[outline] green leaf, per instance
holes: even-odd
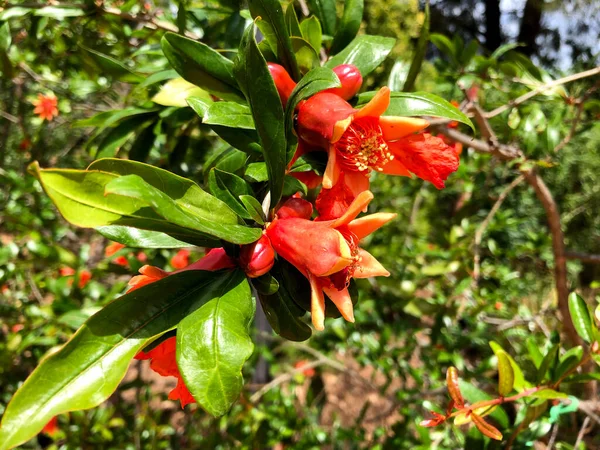
[[[536,368],[539,368],[541,363],[543,359],[543,356],[539,348],[539,345],[534,337],[535,336],[531,336],[526,339],[526,344],[530,358]]]
[[[143,77],[133,72],[124,64],[109,56],[87,47],[81,46],[82,49],[88,52],[95,64],[103,74],[111,76],[120,81],[131,83],[139,83],[143,81]]]
[[[82,119],[74,122],[72,126],[75,127],[101,127],[100,132],[113,125],[119,122],[125,118],[137,115],[144,115],[156,112],[157,109],[132,108],[134,107],[116,110],[104,111],[86,119]]]
[[[515,377],[511,362],[506,352],[499,350],[496,354],[498,361],[499,380],[498,385],[498,392],[500,396],[504,397],[508,395],[513,389]]]
[[[44,359],[15,394],[5,411],[0,429],[0,449],[7,449],[17,446],[35,436],[53,416],[66,412],[95,407],[110,396],[124,376],[131,360],[136,353],[163,333],[176,327],[181,320],[213,299],[214,292],[231,283],[239,275],[201,271],[187,271],[170,276],[118,298],[88,320],[61,349]]]
[[[257,163],[252,163],[247,166],[244,176],[251,182],[263,182],[268,181],[268,173],[266,164],[262,162],[255,162]]]
[[[427,49],[427,45],[429,41],[430,15],[430,11],[429,2],[425,2],[425,12],[423,24],[421,28],[419,38],[414,53],[413,59],[405,82],[403,87],[403,91],[408,92],[413,90],[416,79],[420,71]]]
[[[138,175],[147,183],[160,190],[173,199],[184,209],[193,215],[209,220],[230,224],[238,224],[238,217],[229,207],[200,188],[197,184],[190,180],[154,166],[138,162],[119,159],[108,159],[96,160],[86,169],[107,172],[118,175]]]
[[[239,197],[243,195],[252,195],[251,189],[243,179],[233,174],[216,169],[212,169],[209,174],[208,183],[211,193],[216,197],[228,205],[236,214],[245,219],[252,219],[252,215],[248,212]]]
[[[308,193],[307,186],[303,183],[294,177],[286,175],[284,181],[283,196],[294,196],[297,192],[301,192],[305,197]]]
[[[131,248],[183,248],[191,246],[188,243],[175,239],[164,233],[139,229],[126,226],[113,225],[111,226],[104,226],[96,228],[99,233],[106,238],[124,245]]]
[[[510,363],[513,373],[513,385],[516,390],[520,391],[531,386],[531,384],[526,381],[523,372],[515,360],[505,351],[502,348],[499,344],[494,341],[490,341],[489,344],[497,357],[499,353],[503,353]]]
[[[432,43],[444,54],[449,57],[452,62],[457,66],[458,64],[455,47],[451,40],[445,36],[441,34],[436,33],[432,33],[429,38]]]
[[[210,94],[198,87],[181,78],[176,78],[169,81],[162,86],[158,93],[153,96],[151,100],[156,103],[165,106],[187,107],[189,103],[185,100],[189,97],[199,97],[211,101]]]
[[[33,10],[30,8],[20,7],[16,6],[0,11],[0,21],[7,21],[12,18],[22,17],[26,15]]]
[[[266,219],[261,205],[256,198],[250,195],[240,195],[239,197],[252,219],[260,225],[264,225]]]
[[[255,278],[250,279],[252,285],[258,293],[267,295],[271,295],[276,293],[279,289],[279,284],[277,280],[269,273]]]
[[[83,9],[79,8],[65,7],[61,7],[47,6],[42,8],[34,10],[33,15],[40,17],[47,17],[59,20],[69,17],[77,17],[85,15],[86,13]]]
[[[131,160],[143,162],[147,159],[153,147],[157,137],[155,130],[158,121],[151,121],[136,137],[129,150],[128,156]]]
[[[137,87],[140,88],[144,88],[163,81],[178,78],[179,76],[175,70],[171,69],[166,69],[168,70],[163,70],[152,74],[146,77],[144,81],[140,83]]]
[[[311,70],[320,66],[319,55],[308,41],[302,38],[296,37],[291,37],[292,45],[301,73],[303,74]]]
[[[543,389],[541,390],[536,392],[529,395],[529,397],[541,399],[557,399],[568,398],[567,394],[550,389]]]
[[[586,302],[576,293],[571,293],[568,300],[571,317],[574,326],[578,334],[585,342],[590,343],[594,340],[594,331],[590,314]]]
[[[290,75],[293,80],[298,81],[300,78],[300,74],[292,46],[281,4],[278,0],[248,0],[249,9],[254,19],[260,18],[262,20],[257,20],[256,24],[263,34],[269,45],[283,66]]]
[[[492,59],[497,60],[503,55],[509,51],[510,51],[516,48],[523,46],[523,44],[517,43],[508,43],[503,45],[502,45],[495,50],[490,57]]]
[[[303,37],[303,36],[298,19],[294,6],[294,2],[290,2],[286,9],[285,16],[285,20],[287,28],[288,33],[290,37],[295,36],[299,37]]]
[[[143,116],[135,116],[127,118],[119,123],[118,125],[110,130],[99,143],[96,152],[96,158],[103,158],[114,157],[125,143],[133,137],[138,129],[149,123],[147,117]]]
[[[248,106],[233,102],[213,102],[208,108],[204,114],[203,123],[211,125],[219,125],[232,128],[238,128],[255,130],[252,114]]]
[[[319,20],[315,16],[311,16],[301,22],[300,27],[301,31],[301,35],[312,47],[318,56],[321,49],[322,39],[322,33],[321,26]]]
[[[236,173],[244,168],[248,159],[247,154],[232,147],[223,146],[221,151],[216,150],[212,156],[206,161],[203,167],[203,178],[208,178],[208,175],[211,169],[216,168],[225,172]]]
[[[186,385],[200,406],[214,416],[220,416],[226,413],[239,396],[243,387],[242,366],[251,355],[254,347],[249,335],[250,327],[255,311],[256,306],[251,294],[249,285],[243,272],[236,271],[228,277],[227,283],[220,284],[220,289],[212,289],[206,300],[202,301],[195,310],[179,323],[177,330],[177,363]]]
[[[331,49],[331,53],[334,54],[338,53],[352,41],[358,33],[363,16],[364,6],[364,0],[346,0],[344,3],[344,12],[337,30],[334,37]]]
[[[254,34],[255,30],[254,25],[250,25],[245,31],[237,57],[234,69],[237,78],[250,106],[269,175],[269,187],[271,194],[271,205],[276,205],[281,197],[286,163],[286,135],[284,125],[284,114],[280,99],[266,62],[257,46]]]
[[[119,195],[140,201],[148,205],[161,217],[171,223],[181,227],[197,231],[237,244],[247,244],[255,241],[261,237],[261,230],[238,225],[229,224],[211,220],[201,217],[188,214],[178,203],[164,192],[154,187],[136,175],[127,175],[114,179],[105,186],[105,193]]]
[[[391,116],[431,116],[445,118],[466,124],[474,130],[474,126],[469,118],[457,108],[447,101],[436,95],[424,92],[414,92],[410,93],[398,92],[392,92],[390,104],[384,115]],[[358,108],[365,105],[368,101],[372,99],[376,92],[372,91],[359,94],[356,106]]]
[[[161,38],[161,45],[163,52],[171,65],[185,80],[212,93],[218,97],[236,102],[243,101],[243,97],[237,85],[233,72],[233,63],[211,48],[204,44],[182,36],[168,32]]]
[[[361,74],[364,78],[381,64],[385,60],[397,41],[393,38],[369,35],[359,35],[343,50],[325,63],[324,67],[333,68],[342,64],[353,64],[360,70]]]
[[[11,34],[9,25],[8,21],[1,26],[0,27],[0,50],[6,52],[9,48],[11,44]]]
[[[276,333],[286,339],[294,341],[303,341],[311,337],[312,330],[301,318],[306,312],[295,304],[292,293],[295,291],[296,287],[295,283],[290,283],[290,278],[283,275],[284,266],[277,262],[271,271],[272,275],[279,280],[279,289],[274,293],[270,295],[262,293],[258,289],[258,296],[268,321],[271,326]]]
[[[570,349],[561,356],[559,361],[560,361],[556,371],[556,378],[559,379],[568,372],[578,366],[581,361],[583,357],[583,349],[581,346],[577,346]]]
[[[558,361],[558,357],[559,345],[555,344],[548,351],[544,357],[538,369],[536,376],[536,385],[541,384],[544,380],[548,379],[552,379],[553,368],[554,368]],[[545,377],[550,370],[550,378]]]
[[[337,16],[336,11],[336,0],[308,0],[309,9],[317,16],[322,26],[324,33],[330,36],[334,36],[336,29]]]
[[[288,100],[285,113],[285,127],[287,139],[287,146],[288,150],[287,159],[287,163],[291,160],[295,151],[295,147],[296,139],[293,133],[293,122],[294,112],[298,104],[303,100],[308,98],[325,89],[341,86],[339,79],[335,73],[330,68],[320,67],[312,70],[305,75],[295,87]]]

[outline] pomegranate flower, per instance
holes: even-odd
[[[171,258],[170,263],[173,268],[178,269],[182,269],[189,265],[190,250],[185,249],[180,250]]]
[[[138,360],[150,360],[150,368],[163,377],[172,376],[177,378],[177,385],[169,394],[168,398],[172,400],[179,400],[183,409],[187,404],[196,402],[189,391],[183,380],[178,368],[176,360],[176,337],[170,337],[152,349],[147,352],[141,351],[134,358]]]
[[[373,198],[371,191],[364,191],[356,197],[342,216],[333,220],[309,220],[312,210],[310,203],[302,199],[294,198],[287,201],[278,211],[275,218],[266,228],[266,233],[278,255],[291,263],[309,280],[311,288],[311,312],[313,324],[317,330],[324,330],[325,306],[324,293],[328,296],[348,322],[354,322],[353,307],[348,289],[350,278],[365,278],[377,276],[389,276],[389,272],[371,255],[359,246],[360,240],[394,218],[397,214],[389,213],[378,213],[356,219],[361,210],[365,209]]]
[[[298,111],[296,130],[300,139],[328,151],[328,163],[324,174],[323,185],[324,189],[331,189],[338,181],[342,172],[346,174],[345,182],[355,195],[369,188],[369,175],[373,170],[392,175],[409,176],[413,173],[420,178],[429,181],[439,189],[443,188],[446,178],[458,168],[458,158],[455,152],[439,138],[422,132],[429,124],[425,119],[395,116],[383,116],[389,105],[391,93],[389,88],[383,87],[366,105],[357,110],[338,95],[326,92],[316,94],[301,105]]]
[[[31,103],[35,106],[34,114],[38,115],[42,120],[46,120],[51,121],[54,117],[58,116],[59,112],[57,106],[58,101],[56,96],[52,93],[47,95],[42,94],[38,94],[38,98]]]
[[[244,270],[248,277],[253,278],[259,277],[267,273],[273,267],[274,263],[275,253],[268,237],[264,233],[260,239],[255,242],[254,243],[242,246],[239,259],[240,265]]]

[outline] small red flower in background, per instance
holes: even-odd
[[[31,142],[28,138],[24,138],[19,145],[19,150],[24,151],[28,150],[31,146]]]
[[[7,284],[3,284],[0,288],[0,292],[3,294],[7,294],[10,290]]]
[[[105,257],[111,257],[119,251],[125,248],[125,245],[115,242],[110,243],[105,249]],[[126,257],[121,254],[112,260],[113,263],[124,267],[128,267],[129,263]]]
[[[14,333],[18,333],[20,331],[24,329],[24,325],[22,324],[16,324],[11,327],[11,331]]]
[[[75,270],[73,268],[69,267],[63,267],[59,269],[59,272],[61,276],[71,276],[75,274]]]
[[[52,437],[58,433],[59,432],[58,421],[57,416],[54,416],[44,427],[41,432],[48,435]]]
[[[147,261],[148,257],[145,253],[146,252],[139,252],[136,256],[136,257],[138,261],[143,263]]]
[[[364,191],[358,195],[341,217],[331,220],[309,220],[312,213],[312,205],[307,201],[297,198],[290,199],[277,211],[275,219],[267,226],[266,233],[278,255],[292,264],[309,280],[311,288],[311,314],[313,324],[317,330],[324,330],[325,308],[325,293],[347,321],[354,322],[353,307],[348,287],[351,278],[366,278],[378,276],[389,276],[389,272],[370,254],[359,246],[360,240],[385,224],[397,215],[392,213],[379,213],[356,219],[359,213],[366,208],[373,198],[371,191]]]
[[[78,282],[78,286],[81,290],[85,287],[92,277],[91,271],[84,269],[79,272],[78,277],[79,281]],[[75,269],[68,267],[63,267],[59,269],[60,275],[64,277],[73,277],[76,273]],[[66,282],[70,287],[73,283],[73,279],[71,279]]]
[[[34,114],[37,114],[41,119],[51,121],[54,117],[58,116],[59,112],[57,106],[58,101],[55,95],[51,93],[46,95],[42,94],[38,94],[38,98],[31,103],[35,106]]]
[[[177,252],[177,254],[172,257],[170,261],[171,266],[176,269],[182,269],[189,265],[190,251],[186,249],[182,249]]]
[[[316,373],[315,369],[311,367],[312,368],[303,369],[302,374],[308,377],[313,377]],[[301,361],[296,362],[294,366],[296,369],[300,369],[308,364],[308,360],[299,360]]]
[[[169,394],[168,398],[172,400],[179,400],[182,408],[190,403],[194,403],[195,400],[185,385],[178,368],[176,361],[176,337],[170,337],[148,352],[140,351],[134,358],[138,360],[150,360],[150,365],[151,369],[163,377],[172,376],[177,378],[177,385]]]
[[[242,246],[240,253],[240,265],[248,276],[251,278],[255,278],[265,274],[273,267],[275,259],[275,253],[268,237],[264,233],[260,239],[255,242],[254,243]]]

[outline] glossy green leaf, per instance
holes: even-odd
[[[286,9],[285,16],[285,20],[288,32],[290,37],[295,36],[299,37],[303,37],[302,33],[296,12],[294,6],[294,2],[290,2]]]
[[[283,187],[283,181],[286,164],[286,135],[284,125],[284,113],[279,96],[265,60],[257,46],[255,38],[255,25],[250,25],[246,30],[240,46],[234,69],[237,78],[250,106],[269,175],[269,187],[271,194],[271,205],[275,205],[280,199]]]
[[[441,34],[436,33],[432,33],[429,38],[432,43],[444,54],[449,57],[452,62],[456,65],[458,65],[458,62],[456,54],[457,52],[454,45],[452,41],[445,36]]]
[[[513,373],[513,385],[517,392],[532,386],[526,381],[522,370],[515,360],[505,351],[503,349],[499,344],[494,341],[490,341],[489,344],[497,357],[499,353],[504,353],[505,357],[510,363]]]
[[[512,42],[514,43],[509,43],[502,45],[495,50],[490,57],[491,59],[495,59],[496,60],[506,53],[516,48],[523,46],[523,44]]]
[[[203,233],[237,244],[247,244],[255,241],[262,235],[260,230],[232,224],[224,223],[189,214],[173,199],[164,192],[146,182],[140,177],[136,175],[125,175],[110,181],[105,188],[105,194],[115,194],[137,200],[152,208],[158,215],[169,222],[178,226]]]
[[[139,229],[126,226],[113,225],[111,226],[102,226],[95,229],[106,238],[124,245],[131,248],[183,248],[191,246],[188,243],[175,239],[164,233]]]
[[[301,74],[304,74],[315,68],[320,67],[320,62],[318,53],[308,41],[302,38],[296,37],[291,38],[293,48]]]
[[[261,225],[264,225],[266,219],[261,205],[256,198],[250,195],[240,195],[239,197],[242,203],[249,214],[254,221]]]
[[[47,17],[52,18],[58,20],[62,20],[69,17],[79,17],[85,15],[86,13],[83,9],[79,8],[71,7],[67,7],[47,6],[42,8],[34,10],[33,15],[40,17]]]
[[[252,219],[252,215],[247,210],[239,197],[243,195],[252,195],[251,189],[243,179],[233,174],[216,169],[212,169],[209,174],[208,183],[211,193],[226,204],[241,217],[245,219]]]
[[[304,196],[306,196],[308,192],[307,187],[305,184],[294,177],[286,175],[284,181],[283,196],[292,196],[299,192]]]
[[[248,165],[246,169],[244,174],[245,178],[252,182],[264,182],[268,180],[268,173],[267,168],[265,163],[261,162],[253,163]]]
[[[86,119],[75,121],[72,126],[75,127],[100,127],[105,129],[114,125],[125,118],[137,115],[144,115],[153,113],[157,111],[156,109],[132,108],[127,108],[102,112]]]
[[[143,81],[143,77],[135,73],[122,63],[109,56],[87,47],[81,45],[81,48],[87,52],[98,67],[101,73],[111,76],[120,81],[132,83],[138,83]]]
[[[414,92],[410,93],[398,92],[392,92],[390,104],[384,115],[391,116],[431,116],[445,118],[463,123],[474,129],[472,122],[464,113],[447,101],[436,95],[424,92]],[[368,101],[372,99],[376,92],[371,91],[359,94],[356,107],[364,106]]]
[[[503,397],[508,395],[513,389],[515,378],[514,372],[512,367],[511,362],[506,352],[501,350],[496,353],[498,361],[498,370],[499,374],[498,391],[499,395]]]
[[[166,80],[174,79],[179,78],[179,74],[175,70],[171,69],[166,69],[168,70],[163,70],[152,74],[146,77],[144,81],[140,83],[137,87],[141,89]]]
[[[235,271],[228,278],[227,282],[220,285],[218,289],[212,289],[209,295],[199,303],[195,310],[179,323],[177,330],[177,363],[186,385],[200,406],[214,416],[220,416],[226,413],[239,396],[243,387],[242,366],[251,355],[254,347],[249,333],[256,306],[251,294],[249,285],[243,272]]]
[[[134,355],[147,344],[165,332],[176,327],[181,320],[212,300],[216,292],[233,283],[233,274],[201,271],[187,271],[173,275],[118,298],[88,320],[62,348],[43,360],[13,397],[3,416],[0,431],[0,448],[4,450],[17,446],[35,436],[53,416],[66,412],[91,408],[98,405],[110,396],[124,376]]]
[[[308,98],[325,89],[342,86],[337,76],[331,69],[323,67],[319,67],[308,72],[295,87],[288,100],[285,112],[285,127],[286,133],[288,150],[287,159],[288,163],[294,155],[296,139],[293,133],[293,122],[294,112],[298,104],[303,100]]]
[[[335,54],[339,52],[353,40],[359,31],[363,16],[364,6],[364,0],[346,0],[344,3],[344,11],[341,20],[334,37],[330,53]]]
[[[233,73],[233,63],[215,50],[200,42],[172,33],[166,33],[161,40],[161,47],[171,66],[187,81],[212,93],[218,97],[233,101],[243,101],[243,96],[239,89]]]
[[[271,326],[276,333],[286,339],[294,341],[303,341],[309,338],[312,333],[311,329],[301,318],[306,312],[297,306],[293,299],[293,293],[296,289],[296,285],[290,282],[290,278],[283,275],[284,266],[278,262],[271,271],[272,275],[279,280],[279,289],[274,293],[270,295],[259,292],[258,296],[268,321]]]
[[[147,183],[160,190],[173,199],[183,208],[198,217],[229,224],[238,224],[238,219],[235,213],[223,203],[200,188],[197,184],[190,180],[154,166],[138,162],[119,159],[105,159],[94,161],[87,169],[108,172],[118,175],[138,175]]]
[[[535,381],[537,385],[541,384],[544,380],[551,379],[554,371],[554,368],[558,362],[558,356],[559,346],[555,344],[548,351],[544,357],[538,369],[536,376],[536,381]],[[548,372],[550,372],[550,376],[547,377]]]
[[[343,50],[325,63],[324,67],[333,68],[342,64],[352,64],[357,66],[364,78],[381,64],[385,60],[397,41],[393,38],[370,35],[359,35]]]
[[[22,17],[33,11],[32,9],[23,7],[16,6],[0,11],[0,21],[7,21],[12,18]]]
[[[223,146],[221,150],[215,151],[207,160],[203,166],[203,177],[207,178],[210,171],[214,168],[227,172],[234,173],[240,172],[246,165],[248,158],[247,154],[232,147]]]
[[[570,313],[573,324],[578,334],[585,342],[590,343],[594,340],[594,330],[590,313],[586,303],[577,293],[571,293],[568,300]]]
[[[248,0],[249,9],[254,19],[261,18],[255,22],[278,59],[290,75],[293,80],[299,80],[300,74],[292,46],[281,3],[277,0]]]
[[[258,293],[266,295],[270,295],[274,294],[278,291],[280,286],[277,280],[269,273],[255,278],[250,279],[252,285]]]
[[[98,158],[107,158],[116,156],[123,145],[127,143],[135,135],[139,128],[143,127],[149,123],[146,115],[142,116],[136,116],[127,118],[122,121],[115,127],[109,130],[107,134],[100,140],[97,147],[95,157]]]
[[[162,86],[158,93],[153,96],[151,100],[156,103],[165,106],[187,107],[188,105],[186,99],[189,97],[199,97],[211,100],[210,95],[206,91],[187,81],[182,78],[176,78],[169,81]]]
[[[319,20],[315,16],[311,16],[300,23],[301,35],[312,47],[318,56],[321,49],[322,39],[322,33],[321,26]]]
[[[308,0],[309,9],[316,15],[320,22],[324,33],[330,36],[335,36],[337,22],[336,5],[336,0]]]
[[[10,23],[6,22],[1,26],[0,27],[0,50],[6,52],[9,48],[11,44],[11,34],[9,24]]]
[[[245,105],[233,102],[214,102],[209,106],[204,115],[203,119],[203,123],[211,125],[219,125],[232,128],[255,129],[253,118],[249,107]]]
[[[563,377],[567,372],[569,372],[578,366],[581,361],[583,357],[583,349],[581,346],[577,346],[570,349],[566,352],[560,357],[559,364],[556,371],[556,378],[559,379]]]
[[[556,390],[550,389],[543,389],[541,390],[536,392],[529,395],[529,397],[540,399],[557,399],[568,398],[568,395],[564,393],[555,391]]]
[[[420,71],[426,53],[429,40],[430,16],[430,11],[429,2],[425,2],[425,11],[423,24],[421,28],[419,38],[416,45],[411,65],[405,82],[403,87],[403,91],[408,92],[413,90],[416,79]]]

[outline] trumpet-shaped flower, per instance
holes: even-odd
[[[312,208],[308,202],[297,198],[289,200],[279,209],[275,218],[266,228],[266,233],[278,255],[292,264],[309,280],[311,288],[311,311],[313,324],[318,331],[324,329],[325,307],[324,293],[333,302],[346,320],[354,322],[353,307],[348,289],[350,278],[365,278],[377,276],[389,276],[389,272],[371,255],[359,246],[360,240],[394,218],[397,214],[389,213],[378,213],[355,219],[361,210],[365,209],[373,197],[371,191],[365,191],[358,195],[341,217],[331,220],[309,220]]]
[[[440,139],[422,131],[430,124],[426,120],[418,118],[383,115],[389,106],[391,93],[388,87],[383,87],[367,104],[357,110],[339,96],[328,92],[318,93],[303,103],[298,110],[296,131],[301,139],[312,145],[318,146],[328,151],[328,161],[323,180],[323,188],[330,189],[336,185],[342,172],[346,174],[345,182],[355,195],[368,189],[370,172],[377,171],[392,175],[409,176],[413,174],[432,183],[439,189],[443,188],[445,179],[458,168],[458,158],[454,150]]]

